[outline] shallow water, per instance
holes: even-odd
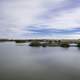
[[[23,45],[18,45],[17,43],[17,45],[13,42],[3,42],[5,43],[0,43],[0,80],[80,80],[80,49],[79,49],[76,47],[65,48],[57,47],[48,47],[44,48],[42,47],[29,47],[27,44]]]

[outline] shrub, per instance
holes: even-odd
[[[47,47],[47,43],[44,43],[40,45],[43,47]]]
[[[21,40],[17,40],[14,42],[19,43],[25,43],[27,41]]]
[[[66,47],[66,48],[70,46],[69,43],[64,43],[66,42],[60,44],[61,47]]]
[[[28,45],[30,46],[37,47],[41,46],[41,43],[38,41],[33,41]]]
[[[77,47],[79,47],[80,49],[80,43],[77,43]]]

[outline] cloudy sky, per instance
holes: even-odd
[[[0,0],[0,38],[27,38],[25,39],[30,38],[48,38],[52,39],[57,38],[80,38],[80,0]]]

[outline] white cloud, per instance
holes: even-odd
[[[67,11],[63,11],[58,13],[58,16],[54,16],[54,14],[50,19],[46,20],[46,19],[42,21],[43,20],[39,20],[38,23],[38,25],[40,21],[40,24],[48,25],[50,29],[51,28],[64,29],[69,29],[73,28],[80,27],[80,22],[79,24],[80,18],[80,8],[74,8],[76,9],[72,9]]]
[[[18,31],[24,28],[25,27],[27,27],[29,25],[35,24],[37,20],[36,21],[35,17],[44,12],[45,9],[42,7],[42,3],[44,2],[48,2],[52,3],[53,2],[54,3],[59,1],[63,1],[61,0],[55,0],[57,1],[53,0],[43,0],[45,1],[41,0],[3,0],[1,4],[1,6],[0,10],[1,14],[0,16],[1,18],[2,16],[3,20],[1,19],[0,21],[1,25],[0,23],[1,27],[4,23],[6,25],[2,27],[6,27],[10,29],[11,28],[15,28],[15,30],[19,30]]]
[[[1,27],[0,31],[1,32],[0,34],[0,38],[1,36],[5,36],[5,35],[1,33],[5,33],[7,37],[22,37],[20,38],[24,37],[21,35],[26,34],[29,38],[29,36],[31,37],[35,37],[32,32],[28,31],[28,27],[31,26],[37,25],[35,26],[40,29],[41,28],[43,27],[39,25],[47,25],[46,28],[50,28],[63,29],[70,29],[78,27],[80,27],[80,13],[79,15],[80,11],[80,10],[79,6],[78,8],[74,8],[70,10],[61,11],[56,13],[54,14],[58,14],[56,16],[53,14],[55,13],[49,15],[52,16],[48,19],[42,19],[38,18],[39,16],[43,14],[46,15],[45,13],[48,9],[50,4],[51,5],[53,6],[49,8],[55,8],[56,10],[57,6],[58,5],[59,5],[58,7],[62,5],[60,4],[64,2],[68,0],[2,0],[4,1],[0,1],[0,29]],[[75,37],[76,35],[78,36],[80,35],[76,34]],[[52,36],[54,37],[57,35]],[[26,30],[23,29],[27,28],[26,29]],[[38,36],[41,37],[43,36]]]
[[[53,16],[52,20],[50,20],[49,26],[54,27],[52,28],[57,28],[60,29],[58,28],[63,29],[68,29],[73,28],[80,27],[80,23],[77,22],[80,21],[80,13],[79,15],[80,11],[80,8],[76,8],[78,9],[72,9],[71,11],[63,12],[60,13],[59,16],[58,16],[54,18]]]

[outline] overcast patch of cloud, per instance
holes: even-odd
[[[1,37],[14,38],[36,38],[40,37],[41,38],[49,38],[49,36],[53,36],[50,38],[58,38],[62,36],[62,38],[70,38],[72,35],[72,38],[76,38],[74,37],[80,38],[80,28],[79,30],[80,26],[80,1],[78,0],[0,0],[0,37],[3,38]]]

